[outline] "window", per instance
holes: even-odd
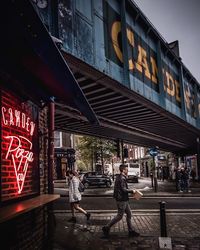
[[[56,131],[54,133],[54,140],[55,148],[59,148],[62,147],[62,132]]]
[[[130,164],[130,168],[139,168],[139,164]]]

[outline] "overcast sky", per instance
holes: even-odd
[[[179,39],[179,46],[180,56],[184,64],[197,80],[200,84],[200,19],[200,0],[134,0],[138,6],[159,32],[163,36],[167,42],[171,42]]]

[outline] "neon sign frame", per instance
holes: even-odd
[[[39,166],[38,162],[39,156],[38,147],[39,145],[37,128],[38,126],[38,107],[34,103],[27,101],[26,103],[22,102],[20,98],[13,94],[7,91],[1,90],[1,109],[0,107],[1,115],[1,163],[1,195],[0,199],[4,202],[22,197],[37,195],[39,194]]]
[[[18,136],[6,136],[3,138],[8,139],[10,139],[10,142],[5,159],[8,159],[8,156],[11,155],[12,160],[14,168],[17,181],[18,188],[18,192],[19,194],[21,193],[24,186],[24,182],[25,180],[29,162],[33,162],[34,158],[33,157],[33,153],[32,151],[24,150],[22,147],[22,140],[24,140],[30,144],[30,150],[32,149],[32,145],[31,141],[26,138],[22,136],[16,137]],[[14,140],[18,141],[18,146],[13,148],[12,148]],[[17,167],[16,159],[17,159],[20,158],[20,160]],[[24,165],[22,170],[21,169],[22,164]],[[25,162],[22,160],[24,160],[25,157]]]

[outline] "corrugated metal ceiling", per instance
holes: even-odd
[[[56,107],[55,125],[57,130],[103,137],[113,139],[118,138],[133,144],[147,146],[152,146],[156,145],[167,151],[179,152],[180,151],[189,150],[195,152],[196,150],[196,140],[199,130],[172,114],[138,94],[130,90],[109,77],[74,57],[65,53],[64,56],[73,72],[75,77],[79,84],[87,99],[97,116],[100,122],[100,125],[91,125],[79,112],[74,110],[59,103]]]

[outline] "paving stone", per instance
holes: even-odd
[[[93,215],[89,224],[87,223],[82,215],[79,215],[77,219],[78,223],[76,224],[66,222],[70,217],[70,213],[68,216],[57,213],[56,218],[57,224],[53,241],[54,241],[54,245],[53,250],[62,250],[66,249],[71,250],[128,250],[158,250],[158,238],[160,235],[159,215],[135,215],[133,221],[136,230],[142,234],[139,238],[127,238],[127,227],[125,218],[111,230],[110,237],[109,239],[103,238],[102,225],[106,224],[113,216],[108,216],[104,214]],[[179,215],[168,215],[167,221],[168,223],[167,228],[172,241],[173,250],[200,250],[200,215],[195,215],[195,216],[188,214],[186,219],[183,215],[177,214]]]

